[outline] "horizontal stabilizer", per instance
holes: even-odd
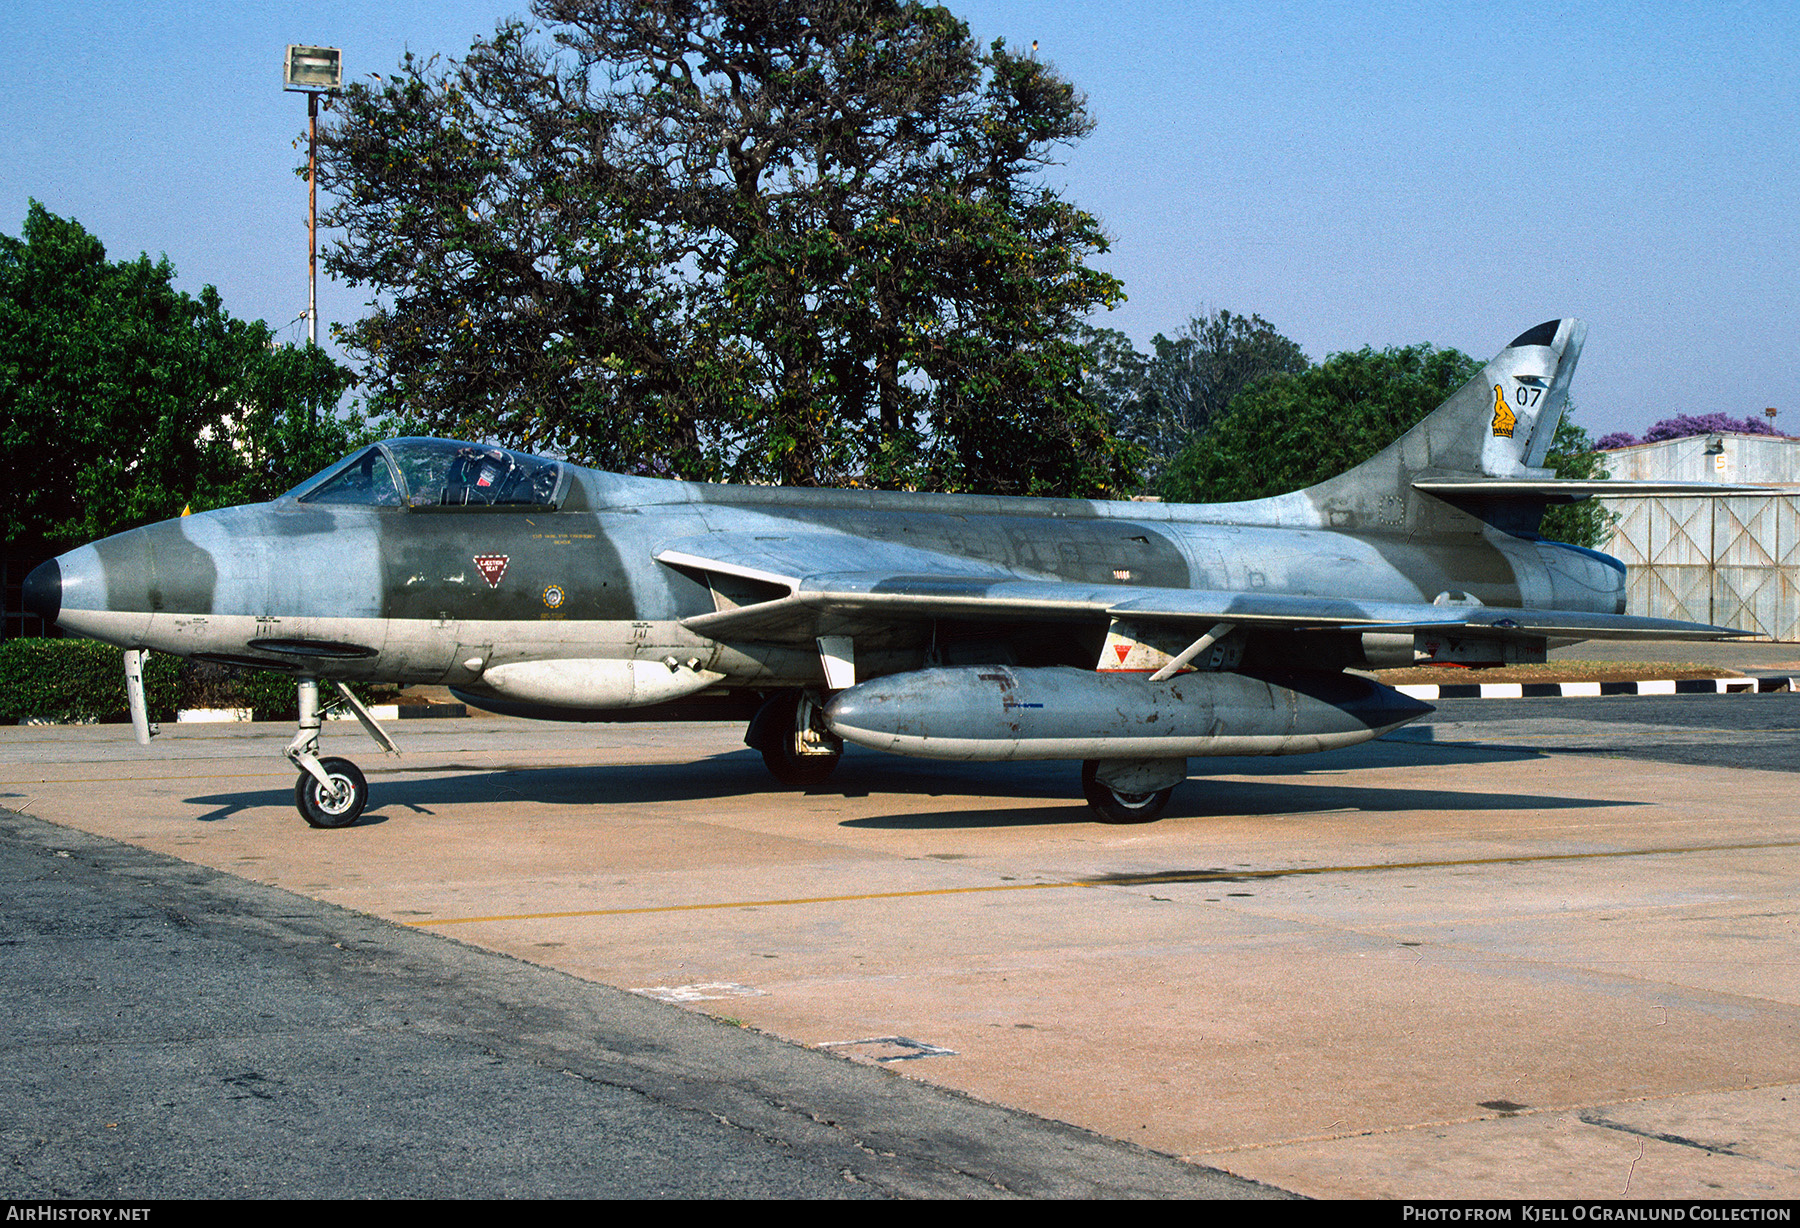
[[[1420,479],[1411,483],[1414,489],[1440,497],[1459,500],[1502,499],[1539,499],[1553,503],[1572,503],[1596,496],[1617,498],[1680,497],[1708,497],[1720,495],[1771,493],[1772,487],[1723,483],[1614,480],[1469,478],[1465,479]]]

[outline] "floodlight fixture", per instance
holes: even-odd
[[[295,91],[336,93],[341,89],[342,77],[341,50],[336,48],[296,45],[288,45],[284,62],[284,90]]]

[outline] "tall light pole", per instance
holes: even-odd
[[[334,48],[288,45],[284,65],[284,90],[306,93],[308,98],[309,138],[308,182],[309,188],[308,240],[309,246],[309,304],[307,312],[310,343],[316,347],[318,342],[318,315],[316,297],[316,134],[320,94],[336,94],[341,88],[342,73],[341,50]]]

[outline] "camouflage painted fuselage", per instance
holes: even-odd
[[[511,662],[560,658],[694,661],[726,686],[803,685],[821,680],[821,665],[810,635],[714,639],[681,624],[777,591],[733,593],[691,570],[656,560],[674,544],[691,553],[710,540],[765,543],[770,551],[801,538],[812,573],[860,573],[882,543],[974,565],[970,579],[996,575],[1111,588],[1199,589],[1405,603],[1463,594],[1489,607],[1621,612],[1623,568],[1594,553],[1514,536],[1459,514],[1462,532],[1362,531],[1323,527],[1326,511],[1298,498],[1214,507],[714,486],[573,469],[560,507],[320,507],[294,499],[187,516],[109,538],[60,557],[60,625],[122,646],[313,671],[324,677],[441,683],[479,689],[483,673]],[[855,612],[808,629],[853,633],[863,676],[919,667],[934,649],[979,644],[1024,662],[1093,665],[1109,620],[1085,613],[1040,615],[1008,628],[953,618],[879,620]],[[1355,662],[1356,648],[1347,642],[1333,669]]]
[[[1230,505],[1177,505],[706,485],[604,473],[479,443],[396,438],[363,450],[270,503],[187,516],[109,538],[42,565],[25,582],[27,606],[64,629],[121,646],[137,736],[151,736],[139,671],[145,649],[297,675],[296,806],[315,827],[353,823],[367,798],[367,781],[349,761],[319,756],[320,679],[442,684],[498,712],[565,720],[704,715],[749,717],[746,739],[783,783],[808,787],[830,773],[846,742],[901,754],[969,760],[1080,758],[1084,795],[1108,822],[1154,818],[1194,756],[1307,753],[1364,742],[1430,709],[1346,668],[1430,659],[1476,664],[1539,659],[1555,640],[1731,635],[1727,629],[1623,616],[1625,568],[1615,559],[1536,536],[1545,504],[1591,496],[1594,483],[1560,483],[1543,465],[1583,340],[1580,322],[1562,319],[1528,330],[1403,438],[1350,472],[1290,495]],[[337,688],[379,743],[393,745],[345,688]]]

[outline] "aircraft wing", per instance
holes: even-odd
[[[780,539],[722,534],[675,544],[656,553],[659,561],[687,572],[737,577],[766,584],[766,598],[684,619],[685,628],[721,640],[809,643],[819,635],[854,635],[861,628],[935,619],[994,622],[1124,618],[1196,626],[1197,633],[1219,623],[1290,630],[1453,631],[1503,638],[1640,639],[1725,638],[1743,634],[1733,629],[1674,620],[1565,611],[1381,601],[1270,593],[1165,588],[1032,577],[991,563],[947,556],[901,544],[832,534],[794,534]]]

